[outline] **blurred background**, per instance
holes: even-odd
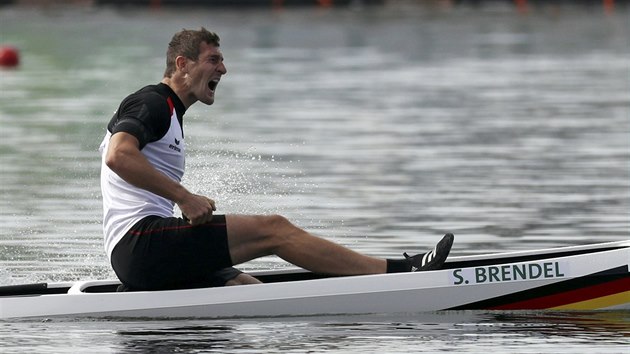
[[[0,85],[0,284],[113,277],[102,244],[98,148],[108,121],[124,96],[162,79],[166,46],[175,31],[203,26],[220,34],[228,73],[220,83],[214,106],[195,105],[186,113],[185,126],[188,153],[186,187],[215,199],[220,213],[280,213],[313,232],[369,254],[391,257],[428,248],[447,230],[456,234],[454,255],[627,240],[630,227],[630,49],[629,8],[626,1],[392,1],[376,0],[118,1],[108,0],[78,1],[0,0],[0,43],[2,47]],[[286,266],[283,261],[270,257],[244,264],[245,270]]]

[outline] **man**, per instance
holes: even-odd
[[[396,260],[386,260],[366,256],[309,233],[295,226],[282,216],[213,215],[216,203],[208,197],[189,192],[180,182],[184,172],[184,153],[183,116],[187,108],[198,101],[210,105],[214,102],[217,85],[227,71],[216,34],[202,28],[198,30],[182,30],[173,36],[167,51],[167,66],[161,83],[148,86],[125,98],[107,126],[107,132],[100,148],[102,154],[101,185],[103,197],[105,246],[115,272],[126,289],[152,290],[259,283],[256,279],[235,269],[233,265],[268,255],[276,255],[293,264],[318,273],[342,275],[368,274],[438,269],[442,266],[451,248],[453,236],[448,234],[428,253]],[[174,217],[173,212],[176,203],[184,217]]]

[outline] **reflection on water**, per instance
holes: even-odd
[[[175,327],[166,326],[159,328],[147,328],[143,325],[141,329],[133,329],[117,331],[116,333],[120,339],[120,346],[126,352],[136,352],[141,353],[154,352],[181,351],[185,352],[206,351],[218,351],[226,347],[235,349],[232,342],[236,342],[235,334],[238,330],[236,326],[228,325],[206,325],[200,324],[191,326]],[[244,345],[239,349],[256,349]]]
[[[280,320],[205,322],[192,321],[184,326],[172,326],[167,323],[158,322],[136,329],[130,328],[116,332],[117,338],[125,351],[146,352],[159,352],[161,348],[175,348],[186,351],[236,352],[245,350],[252,351],[311,351],[315,352],[339,350],[400,353],[437,351],[447,347],[456,352],[461,352],[493,346],[503,351],[532,352],[558,343],[566,347],[556,352],[572,352],[576,344],[593,343],[593,347],[606,353],[606,346],[613,349],[630,343],[630,315],[626,312],[581,313],[561,312],[555,313],[533,312],[495,313],[465,311],[395,316],[365,316],[314,318],[289,318]],[[522,348],[525,343],[529,349]],[[273,336],[264,336],[272,332]]]
[[[50,348],[81,348],[97,352],[104,347],[121,353],[198,352],[235,353],[240,352],[272,353],[281,352],[309,352],[396,353],[449,351],[458,352],[480,352],[490,350],[504,352],[539,353],[553,348],[554,353],[594,352],[601,353],[622,353],[630,342],[630,315],[626,312],[519,312],[507,313],[464,311],[393,315],[305,317],[246,320],[190,320],[166,321],[122,320],[69,322],[56,320],[42,323],[19,322],[11,325],[24,334],[18,341],[10,337],[4,340],[7,352],[26,347],[40,353]],[[76,335],[71,347],[66,338],[54,335],[69,330]],[[94,345],[94,338],[99,338],[99,347]],[[49,338],[45,345],[40,338]]]

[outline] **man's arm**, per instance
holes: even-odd
[[[124,180],[132,185],[146,190],[175,202],[192,225],[202,224],[211,220],[213,211],[216,210],[214,201],[206,197],[191,193],[179,183],[171,179],[153,167],[139,149],[139,140],[129,133],[119,132],[112,135],[106,155],[105,162],[107,166]]]

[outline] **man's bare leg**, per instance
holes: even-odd
[[[233,263],[237,264],[268,255],[276,255],[290,263],[316,273],[343,275],[371,274],[386,273],[388,261],[363,255],[340,245],[319,237],[312,235],[290,223],[286,218],[276,215],[262,216],[226,215],[228,242]]]
[[[261,281],[250,275],[245,273],[240,274],[234,278],[227,281],[225,285],[228,286],[244,285],[255,284],[259,284],[262,282]]]

